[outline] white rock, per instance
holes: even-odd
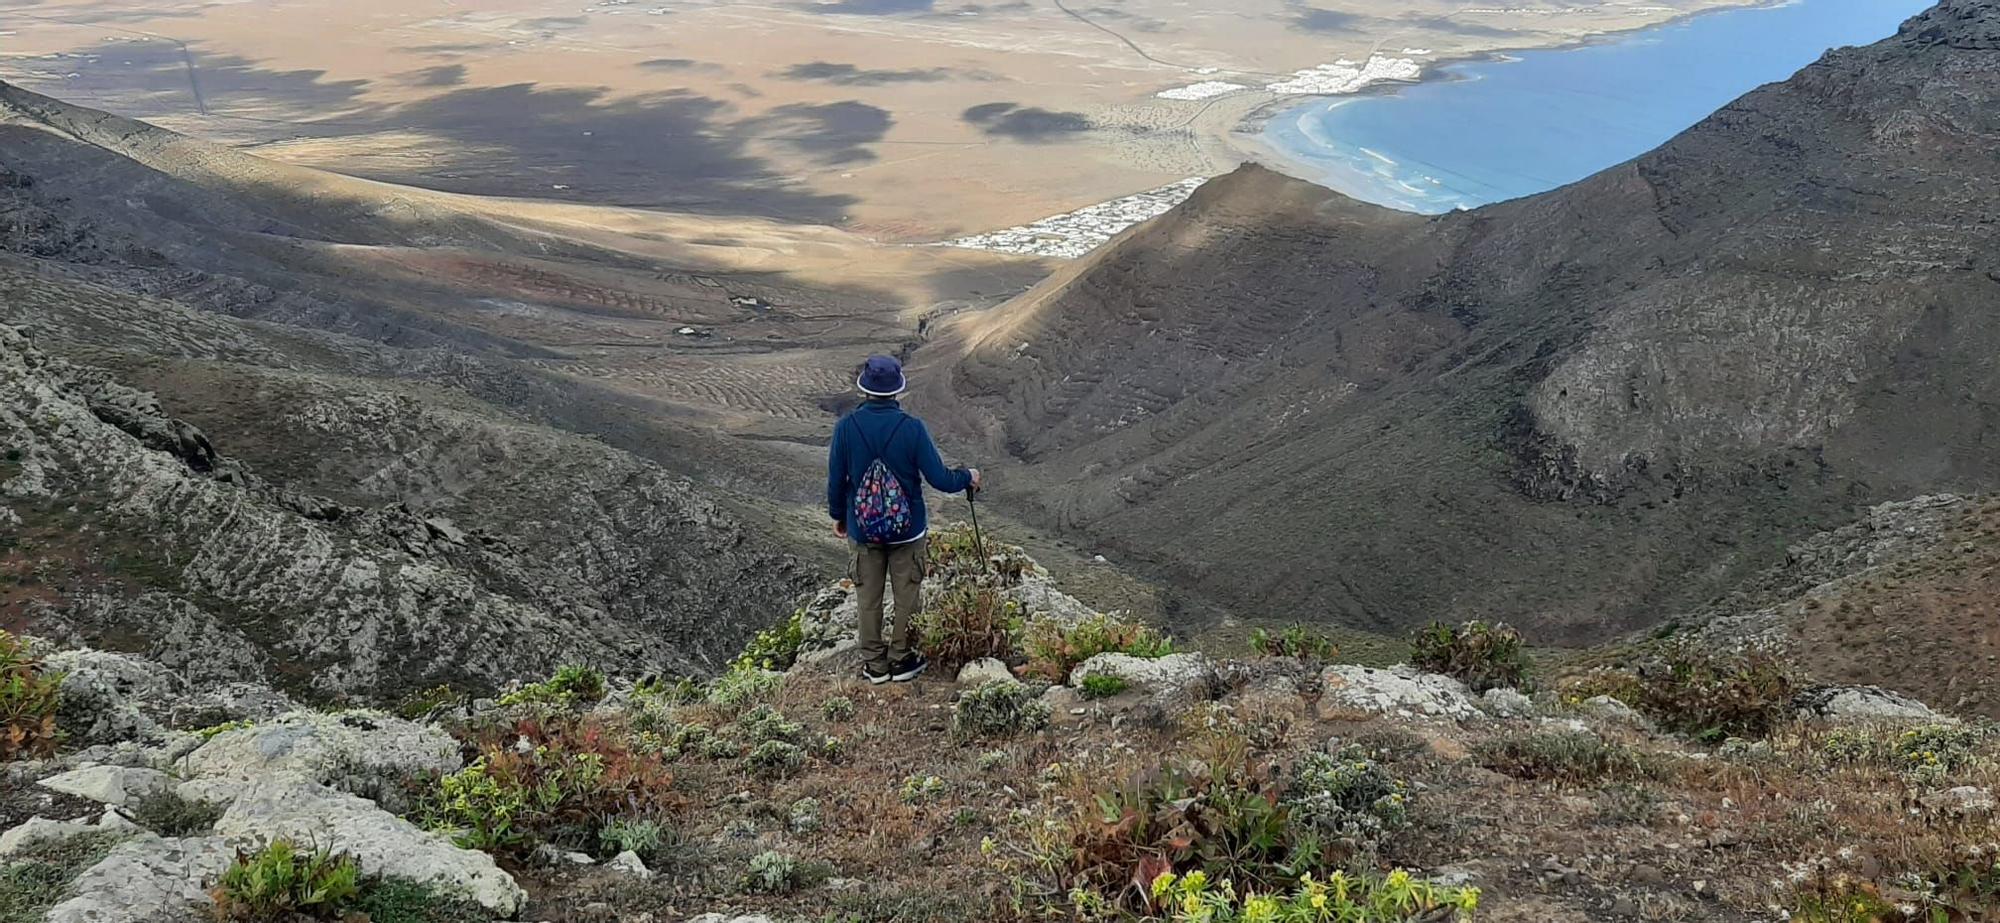
[[[54,652],[44,659],[47,670],[63,674],[59,695],[59,720],[70,735],[71,744],[92,744],[157,738],[165,732],[160,720],[180,698],[183,684],[164,666],[138,658],[95,650],[81,649]]]
[[[1942,717],[1922,702],[1872,686],[1846,686],[1822,689],[1813,696],[1818,701],[1810,707],[1810,711],[1820,717],[1832,721],[1939,721]]]
[[[686,923],[775,923],[768,917],[763,915],[747,916],[728,916],[718,913],[708,913],[691,919]]]
[[[236,856],[235,848],[219,836],[170,841],[151,834],[141,834],[119,845],[101,862],[82,873],[70,888],[77,896],[53,907],[44,918],[47,923],[173,923],[207,916],[196,912],[213,903],[205,888],[229,869]]]
[[[255,780],[246,785],[215,826],[216,835],[245,838],[261,844],[280,839],[325,845],[354,857],[362,872],[408,879],[471,899],[499,915],[512,915],[525,901],[525,892],[484,853],[461,849],[440,834],[424,831],[365,799],[329,789],[303,776],[286,775]]]
[[[294,773],[351,791],[381,781],[455,771],[462,766],[457,742],[441,730],[374,712],[319,713],[302,711],[284,715],[270,722],[223,732],[187,756],[181,765],[186,774],[196,778],[250,780],[281,773]]]
[[[34,817],[0,835],[0,858],[7,857],[33,844],[51,840],[59,840],[86,833],[94,832],[97,828],[86,824]]]
[[[128,818],[115,807],[107,807],[102,815],[96,823],[97,828],[101,830],[122,833],[137,833],[144,829]]]
[[[1488,712],[1503,718],[1523,718],[1532,717],[1537,711],[1534,701],[1517,690],[1510,688],[1497,688],[1488,690],[1480,700]]]
[[[621,852],[606,863],[605,867],[610,870],[627,874],[643,879],[650,879],[653,874],[636,853],[630,850]]]
[[[1648,723],[1643,716],[1623,701],[1608,695],[1598,695],[1585,700],[1580,705],[1581,710],[1588,714],[1604,719],[1635,726],[1643,726]]]
[[[1187,704],[1211,698],[1216,688],[1215,666],[1205,655],[1197,653],[1174,654],[1159,658],[1142,658],[1124,654],[1108,653],[1095,656],[1076,667],[1069,676],[1069,686],[1080,688],[1085,680],[1094,676],[1112,676],[1124,680],[1130,688],[1143,691],[1162,704]]]
[[[1461,721],[1481,718],[1483,714],[1464,685],[1454,678],[1422,672],[1406,664],[1385,670],[1351,665],[1334,665],[1322,673],[1324,692],[1320,707],[1325,712],[1347,710],[1409,718],[1432,717]]]
[[[144,797],[172,788],[176,784],[170,776],[158,770],[102,765],[79,769],[41,780],[38,786],[60,793],[85,798],[103,804],[121,806],[133,803]]]
[[[966,664],[960,671],[957,678],[958,685],[975,688],[996,681],[1015,681],[1014,675],[1001,660],[991,658],[986,658]]]
[[[1982,817],[1993,814],[2000,809],[2000,801],[1990,789],[1973,786],[1961,786],[1918,798],[1920,804],[1932,813],[1954,817],[1965,818]]]

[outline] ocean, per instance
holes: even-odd
[[[1932,5],[1930,0],[1795,0],[1784,5],[1710,12],[1576,47],[1519,52],[1451,66],[1425,82],[1381,94],[1335,99],[1317,98],[1280,111],[1263,127],[1263,140],[1290,162],[1286,170],[1360,199],[1411,212],[1438,213],[1529,195],[1575,181],[1649,151],[1756,86],[1787,78],[1831,48],[1872,43],[1893,34],[1902,21]]]

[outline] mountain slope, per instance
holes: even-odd
[[[971,407],[959,428],[1021,462],[1007,498],[1240,614],[1303,617],[1386,629],[1472,611],[1523,621],[1548,636],[1587,641],[1694,606],[1780,558],[1786,543],[1848,520],[1862,505],[1934,491],[2000,487],[2000,159],[2000,7],[1989,0],[1948,0],[1876,46],[1832,52],[1790,80],[1754,91],[1655,152],[1549,194],[1430,219],[1388,212],[1252,166],[1212,183],[1185,205],[1001,311],[957,326],[955,347],[928,356]]]

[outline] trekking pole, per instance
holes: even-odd
[[[969,487],[966,493],[971,514],[971,522],[974,534],[975,550],[981,562],[981,571],[984,572],[990,569],[990,563],[983,546],[983,539],[978,521],[976,509],[976,496],[977,490]]]

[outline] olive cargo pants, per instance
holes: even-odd
[[[911,653],[912,625],[920,608],[920,588],[927,565],[927,539],[920,539],[906,544],[890,546],[856,546],[852,578],[857,592],[860,649],[864,664],[882,672]],[[893,596],[896,617],[886,645],[883,633],[885,589]]]

